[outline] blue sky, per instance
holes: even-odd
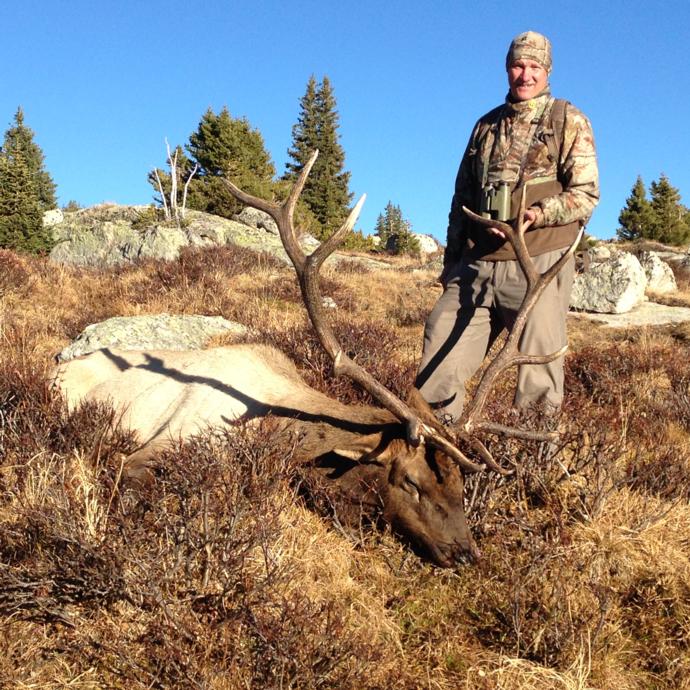
[[[215,0],[28,1],[2,4],[0,19],[3,27],[0,129],[7,129],[19,104],[46,157],[46,166],[56,182],[61,205],[73,199],[86,206],[105,201],[139,204],[153,200],[146,173],[164,161],[164,139],[184,145],[209,106],[217,112],[226,104],[233,116],[244,116],[260,130],[280,174],[284,169],[292,130],[309,75],[330,77],[338,104],[341,137],[354,195],[368,194],[358,227],[369,233],[388,200],[399,205],[416,232],[428,232],[443,240],[456,169],[475,119],[502,101],[507,90],[504,57],[512,36],[529,28],[547,34],[554,44],[553,94],[570,100],[592,119],[599,154],[602,200],[587,230],[601,239],[615,235],[618,214],[638,174],[649,184],[664,172],[690,206],[690,3],[626,1],[518,4],[499,1],[483,4],[461,0],[338,2],[308,0],[239,2]]]

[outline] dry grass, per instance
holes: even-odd
[[[291,448],[279,445],[268,429],[204,436],[165,455],[155,485],[141,496],[122,490],[120,462],[135,440],[113,428],[109,410],[90,405],[69,416],[44,383],[54,355],[87,324],[110,316],[160,312],[220,314],[253,327],[252,339],[275,343],[294,359],[310,384],[350,402],[365,398],[346,381],[335,380],[306,323],[292,272],[268,258],[237,249],[186,252],[177,263],[153,262],[100,273],[59,267],[0,251],[0,688],[419,688],[484,690],[687,689],[690,674],[690,421],[689,334],[684,326],[620,332],[589,325],[575,333],[567,363],[568,398],[562,414],[563,441],[552,459],[539,444],[492,441],[492,451],[505,462],[517,459],[519,470],[509,481],[488,476],[471,481],[479,496],[470,517],[485,557],[479,566],[443,572],[420,561],[387,533],[364,528],[353,534],[304,507]],[[410,386],[421,345],[422,324],[438,292],[432,271],[360,271],[347,264],[326,271],[325,291],[340,305],[331,320],[347,351],[398,393]],[[491,407],[496,416],[509,415],[510,384],[505,381]]]

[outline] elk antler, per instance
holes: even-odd
[[[295,268],[306,308],[321,344],[331,358],[336,376],[346,375],[358,384],[402,422],[406,424],[408,441],[417,446],[423,437],[432,445],[444,452],[459,464],[464,470],[474,472],[483,471],[484,467],[469,460],[444,434],[441,429],[436,429],[421,420],[418,414],[345,354],[324,315],[318,279],[318,273],[323,262],[341,243],[354,226],[365,200],[365,194],[361,197],[342,226],[310,255],[305,255],[296,237],[293,220],[296,204],[318,155],[318,149],[312,153],[283,204],[267,201],[247,194],[225,178],[225,183],[232,194],[243,203],[268,213],[276,222],[282,242],[289,257]],[[483,458],[490,468],[502,473],[507,473],[487,454]]]
[[[567,349],[567,345],[556,352],[548,355],[526,355],[519,352],[519,341],[530,313],[547,286],[574,253],[583,233],[582,228],[574,241],[561,257],[548,269],[542,273],[538,271],[530,255],[525,242],[525,232],[531,223],[524,220],[526,201],[526,186],[523,185],[518,214],[513,225],[480,216],[465,207],[462,209],[470,219],[486,227],[497,228],[503,233],[515,251],[518,263],[526,278],[527,289],[513,325],[502,348],[486,369],[480,380],[473,398],[466,407],[459,422],[462,435],[477,448],[480,443],[477,439],[470,437],[473,431],[478,430],[532,440],[554,440],[558,435],[554,432],[528,431],[492,423],[481,419],[482,410],[499,374],[511,366],[527,364],[544,364],[552,361],[563,355]]]

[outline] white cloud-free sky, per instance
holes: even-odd
[[[86,206],[101,202],[150,203],[153,191],[145,179],[150,168],[163,165],[165,136],[172,145],[185,143],[209,105],[217,112],[226,104],[233,116],[245,116],[262,133],[280,175],[283,171],[301,98],[310,75],[330,77],[338,104],[341,137],[354,195],[368,194],[358,227],[369,233],[388,200],[400,206],[415,231],[431,233],[443,241],[456,169],[475,120],[503,100],[507,90],[504,60],[512,36],[529,28],[547,34],[554,46],[553,94],[571,101],[592,119],[599,154],[602,200],[587,231],[604,239],[615,235],[617,216],[638,174],[648,183],[665,173],[690,206],[690,3],[628,1],[520,4],[499,0],[489,3],[441,0],[430,2],[296,0],[292,2],[211,0],[161,1],[26,0],[0,7],[2,65],[0,97],[0,131],[9,127],[19,104],[43,151],[62,204],[72,199]]]

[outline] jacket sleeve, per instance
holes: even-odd
[[[476,124],[465,151],[456,177],[454,193],[449,214],[446,247],[444,257],[444,267],[454,264],[462,257],[467,241],[469,220],[462,209],[463,205],[473,209],[476,184],[474,159],[476,155],[475,142],[478,128]]]
[[[563,141],[558,169],[558,177],[564,189],[560,194],[543,199],[536,204],[542,211],[535,227],[564,225],[577,221],[586,223],[599,200],[599,178],[594,139],[591,124],[584,114],[570,104],[566,113],[563,134]]]

